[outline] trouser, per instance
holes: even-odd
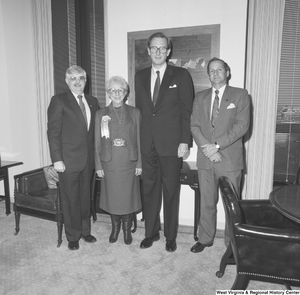
[[[208,245],[212,244],[216,233],[217,213],[217,205],[219,197],[218,186],[218,178],[221,176],[225,176],[229,178],[233,185],[238,195],[240,191],[241,176],[242,176],[241,170],[237,171],[221,171],[214,168],[210,169],[206,169],[204,170],[198,169],[198,173],[200,192],[200,196],[201,200],[200,205],[200,216],[198,232],[198,241],[203,244]],[[229,235],[226,223],[225,224],[225,245],[228,246],[229,242]]]

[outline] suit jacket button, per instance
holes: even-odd
[[[157,114],[153,113],[153,117],[157,116],[155,115]]]

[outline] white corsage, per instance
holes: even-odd
[[[101,126],[101,133],[103,137],[109,138],[110,136],[109,132],[108,123],[111,119],[108,115],[102,117]]]

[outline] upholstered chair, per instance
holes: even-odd
[[[225,269],[228,264],[236,264],[236,277],[231,289],[246,289],[250,279],[257,280],[267,280],[281,282],[288,288],[293,284],[298,286],[300,282],[300,225],[284,216],[278,212],[268,199],[239,200],[232,184],[227,177],[219,177],[219,185],[226,216],[226,221],[228,226],[230,237],[230,244],[222,258],[219,271],[215,274],[220,278],[223,276]]]
[[[48,220],[54,221],[57,223],[58,235],[58,242],[57,247],[60,247],[62,240],[63,216],[61,208],[60,198],[58,186],[58,178],[56,172],[52,166],[45,167],[25,172],[14,176],[15,185],[14,198],[14,207],[16,226],[15,236],[20,232],[20,215],[22,214],[36,217]]]

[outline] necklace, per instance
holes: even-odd
[[[121,119],[122,121],[122,114],[123,108],[122,105],[120,109],[121,109],[120,113],[121,111],[121,114],[119,118],[118,113],[114,106],[113,107],[113,108],[118,120],[118,123],[121,124],[122,123]]]

